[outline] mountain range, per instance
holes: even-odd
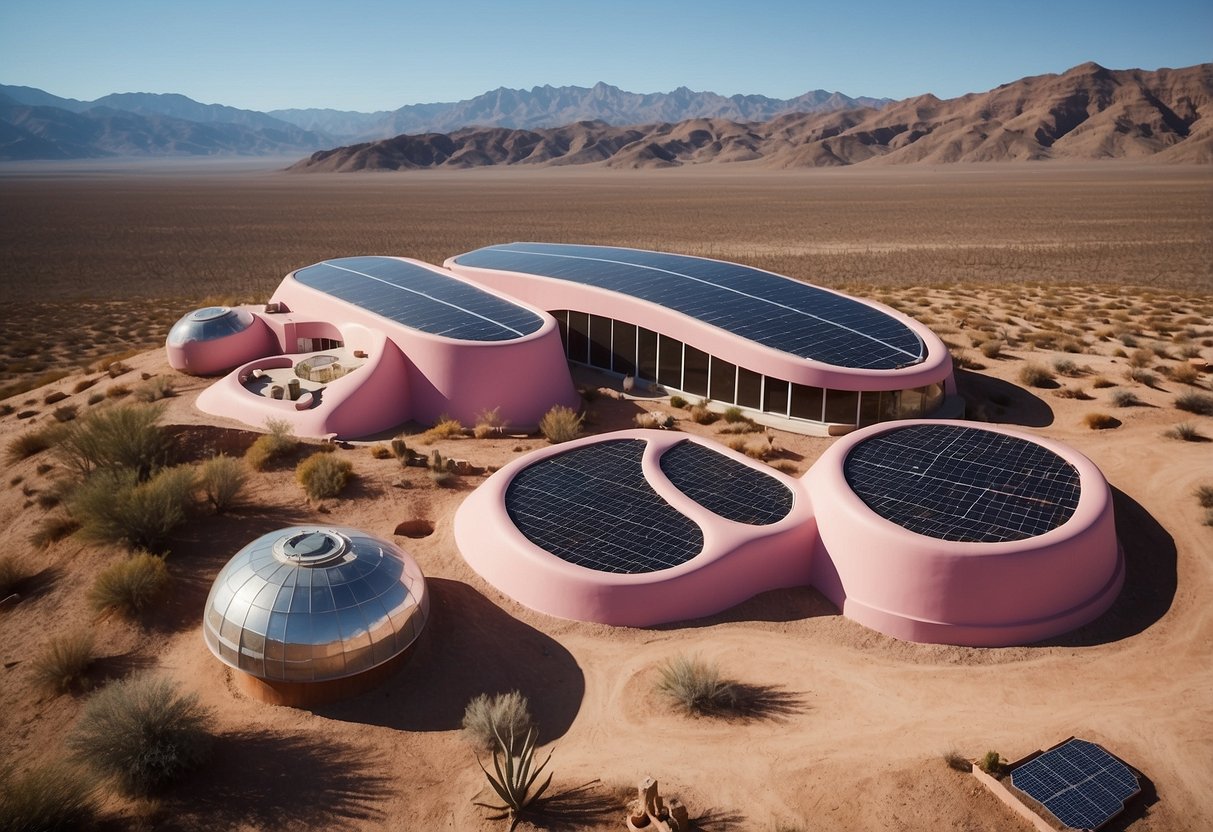
[[[857,107],[826,112],[784,114],[765,121],[702,118],[618,127],[604,120],[583,121],[559,127],[534,129],[466,128],[449,133],[430,132],[320,151],[294,165],[290,170],[312,172],[461,168],[495,165],[542,165],[598,164],[608,167],[641,168],[742,161],[778,168],[827,166],[1071,159],[1146,158],[1181,163],[1213,164],[1213,99],[1213,63],[1172,70],[1111,70],[1089,62],[1062,73],[1027,77],[985,92],[944,100],[928,94],[876,107]]]
[[[447,132],[470,126],[520,128],[553,127],[586,119],[619,125],[704,117],[759,121],[792,112],[826,112],[859,106],[880,107],[890,99],[854,98],[818,89],[786,101],[757,95],[727,97],[681,87],[669,93],[638,94],[600,82],[592,87],[535,87],[530,90],[500,88],[465,101],[407,105],[396,110],[370,113],[324,109],[276,110],[267,113],[199,102],[178,94],[116,93],[91,101],[62,98],[36,88],[0,85],[0,159],[59,159],[113,156],[235,154],[252,155],[301,153],[353,142],[375,141],[404,133]]]

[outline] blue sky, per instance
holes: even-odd
[[[1090,59],[1112,68],[1184,66],[1213,60],[1213,3],[1209,0],[1136,2],[1069,0],[1009,2],[883,2],[844,3],[680,0],[598,3],[465,0],[448,4],[383,1],[269,3],[262,0],[5,0],[0,7],[0,83],[32,86],[66,97],[90,100],[111,92],[178,92],[200,101],[260,110],[316,106],[372,112],[413,103],[460,100],[500,86],[591,85],[601,80],[635,92],[667,91],[680,86],[726,94],[757,93],[784,99],[815,88],[896,99],[929,92],[945,98],[985,89],[1029,75],[1061,71]]]

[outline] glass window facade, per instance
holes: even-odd
[[[945,393],[940,383],[905,390],[864,392],[828,389],[797,384],[733,364],[683,342],[630,323],[586,313],[559,311],[552,313],[557,320],[568,360],[657,383],[681,393],[800,420],[861,426],[889,420],[925,417],[942,405]]]

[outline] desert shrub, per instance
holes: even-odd
[[[997,776],[1002,770],[1002,765],[1001,758],[998,752],[990,750],[986,753],[978,763],[979,767],[988,774]]]
[[[317,452],[304,460],[296,468],[296,478],[309,498],[316,500],[337,497],[348,483],[352,475],[352,464],[347,460],[339,458],[330,453]]]
[[[1020,369],[1019,380],[1024,384],[1033,387],[1047,387],[1053,382],[1054,374],[1050,369],[1039,364],[1029,363]]]
[[[299,440],[293,435],[290,423],[284,420],[270,419],[265,422],[267,433],[259,437],[246,451],[244,459],[253,470],[262,471],[293,453],[298,446]]]
[[[664,413],[655,411],[653,412],[642,412],[635,415],[633,419],[634,425],[639,428],[652,429],[669,429],[675,427],[676,421],[672,414]]]
[[[72,518],[64,515],[54,514],[42,518],[36,525],[30,539],[31,544],[39,548],[46,548],[52,544],[67,537],[75,532],[80,528],[80,524]]]
[[[106,389],[105,394],[106,397],[112,399],[116,399],[124,397],[131,393],[131,388],[125,384],[113,384]]]
[[[52,638],[31,663],[36,683],[44,689],[54,693],[65,693],[70,691],[86,689],[89,685],[88,672],[94,661],[94,636],[90,630],[79,630]]]
[[[1209,485],[1205,484],[1197,487],[1194,493],[1201,507],[1206,508],[1213,508],[1213,485]]]
[[[1073,387],[1063,387],[1053,393],[1058,397],[1064,399],[1089,400],[1093,397],[1084,390],[1080,385]]]
[[[1053,361],[1053,368],[1057,374],[1069,377],[1073,377],[1078,375],[1080,371],[1077,365],[1072,359],[1060,358]]]
[[[131,368],[120,360],[116,360],[109,363],[103,368],[112,379],[131,371]]]
[[[1174,404],[1176,408],[1199,415],[1213,416],[1213,396],[1192,392],[1186,392],[1176,397]]]
[[[971,358],[965,349],[957,347],[952,347],[950,351],[953,363],[956,368],[978,371],[984,369],[985,365]]]
[[[730,406],[724,411],[723,416],[724,421],[731,424],[745,421],[749,421],[740,407]]]
[[[1150,371],[1138,368],[1131,368],[1126,371],[1126,377],[1130,380],[1148,387],[1153,387],[1157,384],[1158,380],[1156,375]]]
[[[1097,389],[1102,389],[1116,386],[1116,383],[1103,376],[1097,376],[1092,381],[1092,386]]]
[[[122,470],[134,472],[138,480],[146,480],[157,470],[170,463],[173,448],[172,439],[157,425],[164,408],[159,405],[127,405],[94,412],[63,427],[56,440],[55,453],[70,468],[83,478],[96,470]]]
[[[698,659],[679,655],[660,666],[656,690],[689,712],[705,714],[728,710],[737,706],[739,697],[735,684],[722,678],[717,665]]]
[[[748,417],[744,417],[733,421],[720,428],[719,433],[726,435],[736,435],[753,433],[761,431],[762,427]]]
[[[983,342],[979,346],[980,352],[987,358],[991,359],[1000,358],[1003,346],[1003,342],[999,340],[988,340]]]
[[[557,405],[544,414],[539,425],[540,431],[550,444],[558,444],[576,439],[580,435],[584,417],[570,408]]]
[[[1130,390],[1115,390],[1111,395],[1110,400],[1115,407],[1127,407],[1138,406],[1142,404],[1141,400]]]
[[[1149,349],[1142,348],[1134,350],[1128,357],[1130,366],[1136,368],[1143,368],[1148,367],[1155,361],[1155,354]]]
[[[150,403],[176,395],[173,380],[165,376],[156,376],[147,380],[136,388],[134,392],[137,399],[143,402]]]
[[[248,477],[246,469],[240,460],[221,454],[204,461],[198,468],[198,484],[202,491],[206,502],[218,513],[223,513],[238,506]]]
[[[23,561],[16,555],[9,554],[0,556],[0,599],[6,597],[17,590],[30,575]]]
[[[500,434],[504,426],[504,421],[500,415],[500,407],[483,410],[477,415],[473,433],[476,438],[482,439],[494,434]]]
[[[370,453],[373,458],[382,460],[394,458],[394,454],[392,450],[389,446],[380,443],[370,447]]]
[[[35,455],[51,447],[62,429],[55,425],[49,425],[37,429],[26,431],[14,437],[8,443],[5,450],[5,460],[8,464],[12,464]]]
[[[1110,429],[1117,427],[1120,423],[1116,418],[1104,413],[1096,412],[1090,412],[1084,418],[1084,422],[1088,428],[1095,430]]]
[[[781,459],[770,463],[771,467],[783,473],[794,476],[798,474],[799,470],[795,463],[789,460]]]
[[[686,408],[689,404],[687,400],[680,395],[672,395],[670,398],[670,406],[677,408]]]
[[[419,435],[418,439],[423,444],[432,444],[437,441],[459,437],[463,435],[464,429],[460,421],[447,417],[440,417],[438,421],[430,428]]]
[[[1200,374],[1196,368],[1190,364],[1180,364],[1171,371],[1171,379],[1178,383],[1193,385],[1197,384],[1199,380]]]
[[[1196,426],[1186,422],[1178,424],[1164,432],[1165,437],[1183,441],[1196,442],[1202,441],[1206,438],[1201,434]]]
[[[73,832],[93,826],[96,818],[95,783],[76,767],[60,761],[35,766],[22,773],[17,773],[13,764],[9,764],[0,769],[0,828],[9,832]]]
[[[106,397],[105,393],[97,392],[93,392],[87,399],[87,405],[95,405],[103,401]]]
[[[183,466],[162,470],[145,482],[138,482],[131,471],[97,472],[73,491],[68,500],[69,513],[80,525],[80,531],[83,536],[96,542],[125,545],[159,552],[175,528],[185,521],[193,500],[195,477],[193,469]]]
[[[87,763],[103,775],[114,778],[123,791],[134,794],[150,792],[176,779],[205,760],[210,750],[212,739],[209,729],[211,713],[199,704],[196,694],[180,694],[176,685],[166,679],[143,675],[112,683],[89,698],[67,744]]]
[[[73,387],[73,393],[79,393],[92,387],[101,379],[98,378],[82,378]]]
[[[64,405],[55,409],[52,413],[53,418],[58,422],[69,422],[76,418],[78,411],[77,405]]]
[[[495,745],[495,733],[505,736],[511,734],[520,739],[533,727],[534,723],[527,698],[517,690],[506,693],[498,694],[479,694],[468,702],[462,721],[464,736],[478,749],[489,750]]]
[[[965,757],[956,749],[950,749],[942,756],[947,765],[954,770],[967,773],[971,771],[972,767],[972,762]]]
[[[43,400],[44,404],[48,405],[55,404],[67,398],[68,394],[62,391],[52,391],[45,396]]]
[[[453,487],[458,484],[459,480],[457,475],[452,472],[444,470],[429,470],[428,475],[433,483],[437,486],[443,488],[448,488]]]
[[[692,421],[698,424],[705,425],[711,424],[719,419],[719,415],[704,405],[701,404],[692,406],[689,410],[689,414]]]
[[[133,618],[148,608],[165,593],[168,586],[169,576],[164,558],[143,551],[110,565],[98,574],[88,594],[88,601],[95,612],[113,611],[128,618]]]

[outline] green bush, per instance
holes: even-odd
[[[218,513],[223,513],[237,507],[241,501],[241,496],[248,479],[247,471],[240,460],[221,454],[207,460],[200,465],[198,471],[198,482],[207,503]]]
[[[693,658],[680,656],[668,661],[659,668],[659,676],[656,689],[673,700],[687,711],[704,714],[730,710],[738,705],[739,697],[735,684],[721,678],[718,666]]]
[[[246,451],[244,459],[253,470],[262,471],[293,453],[299,444],[298,439],[293,435],[290,423],[283,420],[270,419],[266,421],[267,433],[259,437]]]
[[[138,482],[132,472],[97,472],[73,491],[68,500],[70,514],[80,525],[82,535],[95,542],[126,545],[134,549],[140,548],[155,552],[160,551],[174,529],[184,522],[192,505],[195,486],[194,472],[190,467],[183,466],[163,470],[145,482]]]
[[[978,763],[979,767],[988,774],[996,776],[1002,772],[1002,765],[1001,758],[998,752],[990,750],[986,753]]]
[[[110,684],[90,698],[67,743],[87,763],[103,775],[114,778],[123,790],[134,795],[151,792],[176,779],[205,760],[213,743],[209,728],[211,713],[199,704],[196,694],[180,694],[176,685],[166,679],[143,675]]]
[[[677,408],[686,408],[688,405],[688,401],[680,395],[672,395],[670,398],[670,406]]]
[[[94,661],[94,637],[90,630],[80,630],[52,638],[41,652],[31,662],[36,683],[44,689],[56,693],[64,693],[74,690],[86,689],[89,685],[88,672]]]
[[[63,762],[53,762],[35,766],[23,773],[17,773],[13,764],[7,764],[0,772],[0,828],[9,832],[71,832],[92,827],[96,821],[95,784],[76,767]]]
[[[55,443],[55,453],[68,467],[83,478],[98,470],[133,471],[139,481],[147,480],[155,472],[170,463],[173,447],[172,440],[157,424],[163,413],[163,405],[123,405],[91,413],[64,426]]]
[[[540,421],[539,428],[544,437],[552,444],[558,444],[576,439],[580,435],[584,417],[570,408],[556,405],[547,412]]]
[[[462,721],[463,733],[475,747],[482,750],[490,750],[495,744],[495,735],[524,737],[534,725],[527,698],[517,690],[506,693],[490,695],[480,694],[468,702]]]
[[[749,421],[740,407],[730,406],[723,412],[723,418],[726,422],[731,424],[745,421]]]
[[[1199,415],[1213,416],[1213,397],[1204,394],[1193,392],[1187,392],[1176,397],[1174,404],[1176,408]]]
[[[169,576],[164,558],[142,551],[111,565],[98,574],[88,594],[88,599],[94,611],[101,612],[112,610],[129,618],[137,616],[163,595],[168,586]]]
[[[303,460],[296,469],[296,478],[309,498],[316,500],[337,497],[348,483],[352,475],[352,466],[349,461],[336,457],[332,453],[318,452]]]

